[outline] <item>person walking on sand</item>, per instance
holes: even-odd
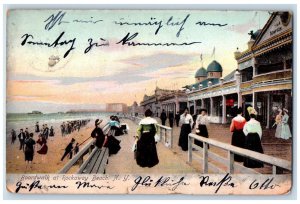
[[[47,125],[48,124],[45,124],[45,128],[43,134],[46,140],[48,139],[49,133],[49,129]]]
[[[11,131],[11,144],[15,144],[14,143],[17,137],[16,134],[16,132],[13,128]]]
[[[245,149],[246,149],[260,153],[264,153],[263,150],[261,142],[262,132],[262,128],[260,124],[260,122],[255,119],[257,114],[256,110],[252,107],[250,105],[247,109],[247,112],[248,110],[250,116],[250,120],[244,125],[243,130],[244,133],[246,137],[245,140]],[[250,168],[261,168],[264,166],[262,162],[246,157],[245,157],[243,166]]]
[[[52,125],[49,131],[49,136],[51,141],[53,141],[55,133],[54,132],[53,126]]]
[[[161,114],[160,117],[162,124],[162,125],[166,125],[165,124],[167,117],[167,116],[164,109],[163,109]]]
[[[33,138],[33,133],[30,133],[29,136],[29,138],[26,138],[24,142],[25,146],[25,150],[24,152],[25,156],[26,170],[27,170],[29,164],[30,169],[32,169],[32,162],[34,154],[34,149],[35,149],[34,147],[36,143],[34,139]]]
[[[40,132],[39,137],[36,143],[39,145],[39,150],[36,152],[39,154],[41,154],[42,158],[42,163],[44,163],[46,158],[45,158],[47,154],[48,150],[47,142],[45,138],[45,136],[44,138]]]
[[[72,159],[72,155],[73,145],[75,141],[75,140],[73,137],[70,142],[65,149],[65,151],[61,159],[62,162],[66,156],[69,155],[69,159]]]
[[[25,133],[25,139],[28,138],[29,138],[29,131],[27,127],[26,126]]]
[[[230,127],[230,131],[233,132],[232,136],[231,145],[243,148],[245,147],[245,136],[243,130],[245,123],[246,125],[246,120],[242,115],[242,109],[240,106],[237,111],[237,116],[233,118]],[[240,155],[234,154],[234,160],[238,162],[242,162],[244,161],[244,157]]]
[[[280,138],[287,140],[288,139],[292,137],[288,122],[289,117],[288,114],[288,110],[284,108],[283,109],[282,115],[283,114],[281,123],[282,123]]]
[[[154,118],[150,117],[152,116],[152,111],[148,108],[145,112],[145,118],[140,121],[139,124],[137,131],[138,136],[136,138],[136,160],[137,164],[141,167],[147,167],[151,168],[159,163],[159,161],[156,148],[155,138],[155,134],[156,134],[158,130],[157,126],[157,122]]]
[[[78,153],[79,151],[79,143],[76,143],[75,147],[74,148],[74,155]]]
[[[188,149],[188,136],[191,131],[193,123],[194,122],[192,117],[189,113],[189,112],[188,108],[185,108],[184,112],[180,117],[181,128],[178,145],[179,146],[181,147],[183,151],[187,151]]]
[[[282,124],[282,110],[280,109],[278,109],[279,113],[277,114],[275,118],[275,122],[273,126],[277,125],[276,126],[275,137],[277,138],[281,138]]]
[[[35,132],[38,133],[40,132],[39,123],[40,122],[36,122],[35,128]]]
[[[20,146],[19,150],[23,150],[24,152],[24,141],[26,136],[24,132],[23,133],[23,129],[20,129],[20,132],[18,136],[20,144]]]

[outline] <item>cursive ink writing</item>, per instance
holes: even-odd
[[[172,42],[164,43],[150,43],[148,42],[144,43],[134,42],[130,41],[132,40],[138,36],[138,33],[135,33],[131,35],[130,34],[129,32],[123,39],[116,43],[117,44],[125,45],[130,46],[183,46],[195,44],[199,44],[202,42],[190,42],[176,43]]]
[[[91,18],[89,20],[75,19],[74,18],[73,22],[78,23],[90,23],[95,24],[99,22],[100,22],[104,21],[100,19],[98,20],[94,20],[93,17],[89,17]]]
[[[57,188],[57,189],[64,188],[68,188],[68,186],[62,185],[42,185],[40,181],[41,180],[36,180],[38,181],[34,181],[30,184],[28,183],[24,184],[21,182],[20,181],[16,183],[16,188],[15,193],[18,193],[21,189],[25,189],[29,191],[29,192],[33,190],[34,189],[40,189]]]
[[[201,178],[199,185],[200,183],[200,187],[207,186],[217,187],[215,191],[216,194],[220,189],[223,185],[223,187],[228,186],[232,188],[236,187],[236,186],[232,181],[231,183],[232,178],[228,173],[219,181],[211,181],[209,176],[200,176],[200,180]]]
[[[91,38],[88,39],[89,45],[85,50],[84,53],[85,54],[87,53],[94,47],[109,46],[109,42],[106,40],[102,38],[99,39],[103,42],[103,43],[93,42],[93,39]]]
[[[200,21],[196,23],[196,25],[205,26],[217,26],[222,27],[227,25],[229,24],[223,24],[213,23],[209,23],[204,21]]]
[[[85,182],[77,181],[75,184],[77,185],[77,189],[84,188],[96,188],[100,189],[104,188],[108,189],[112,189],[114,188],[113,186],[105,185],[100,185],[90,184],[90,182]]]
[[[124,18],[121,18],[120,21],[114,21],[115,24],[122,26],[126,25],[131,26],[156,26],[155,35],[157,35],[160,30],[164,25],[167,26],[172,26],[172,27],[176,26],[180,26],[179,30],[177,32],[176,36],[179,37],[181,32],[182,31],[184,30],[184,26],[188,19],[190,15],[189,13],[182,21],[174,21],[173,16],[170,17],[164,24],[162,20],[159,21],[155,19],[157,18],[151,17],[149,22],[130,22],[124,21]]]
[[[150,176],[142,177],[143,176],[138,176],[134,181],[135,184],[132,186],[131,191],[134,191],[138,186],[151,187],[151,186],[156,187],[162,187],[167,186],[165,187],[170,187],[170,190],[173,191],[177,189],[179,185],[183,185],[185,186],[190,184],[185,182],[184,181],[184,177],[182,177],[177,181],[168,177],[161,176],[158,180],[154,181]]]
[[[275,178],[269,179],[269,178],[267,179],[261,183],[262,182],[257,181],[256,179],[250,184],[249,189],[259,189],[264,190],[271,189],[275,189],[277,187],[281,187],[277,184],[274,184],[272,183],[274,179]]]
[[[188,17],[189,19],[190,14],[189,14],[180,22],[173,22],[173,16],[171,16],[167,22],[167,25],[170,26],[181,26],[178,31],[176,35],[178,37],[179,37],[182,30],[184,30],[184,26],[187,21]]]
[[[70,23],[67,21],[62,21],[63,17],[65,16],[66,12],[59,11],[56,15],[54,14],[50,15],[44,22],[46,22],[45,29],[45,30],[49,30],[48,31],[52,29],[56,24],[60,25],[62,23]]]
[[[21,39],[24,38],[21,44],[23,46],[27,44],[32,45],[43,46],[52,47],[54,48],[58,46],[69,45],[67,44],[71,43],[71,45],[69,49],[68,49],[64,55],[64,58],[68,56],[70,52],[71,51],[76,48],[74,46],[76,39],[77,38],[75,38],[71,40],[67,40],[61,41],[61,39],[63,36],[65,32],[62,32],[52,43],[39,41],[40,42],[36,41],[36,42],[29,40],[30,38],[33,39],[34,39],[33,35],[29,34],[24,34],[21,38]]]

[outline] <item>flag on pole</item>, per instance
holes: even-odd
[[[215,59],[215,47],[214,45],[213,51],[211,57],[214,57]]]
[[[203,61],[202,54],[201,52],[200,56],[200,60]]]

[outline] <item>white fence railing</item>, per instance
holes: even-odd
[[[260,173],[253,169],[247,168],[240,164],[234,161],[234,154],[240,155],[246,157],[256,160],[268,165],[272,166],[272,174],[276,174],[281,173],[285,170],[291,172],[292,170],[291,162],[289,161],[267,155],[241,148],[228,144],[211,139],[200,136],[190,133],[188,139],[188,162],[192,162],[193,152],[193,148],[202,152],[202,157],[197,156],[199,161],[202,163],[203,169],[203,173],[208,173],[208,169],[216,173],[235,173],[237,170],[241,173],[255,174]],[[216,147],[227,151],[227,159],[221,156],[208,150],[208,145]],[[211,162],[207,160],[210,159],[220,163],[223,165],[227,166],[226,171]],[[197,140],[203,142],[203,148],[200,147],[194,144],[194,140]]]

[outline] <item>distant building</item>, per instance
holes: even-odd
[[[144,109],[141,105],[140,107],[136,101],[134,101],[133,105],[129,106],[128,109],[128,113],[133,116],[137,116],[145,114],[144,113]]]
[[[126,104],[122,103],[109,103],[107,104],[106,105],[106,112],[122,113],[126,113],[128,112],[128,108]]]
[[[175,113],[176,111],[182,112],[187,105],[187,97],[185,92],[181,90],[171,90],[161,89],[157,87],[156,86],[155,92],[152,96],[144,95],[143,101],[139,104],[145,109],[143,110],[149,109],[153,112],[154,116],[159,116],[163,109],[167,112],[167,113],[171,111]]]

